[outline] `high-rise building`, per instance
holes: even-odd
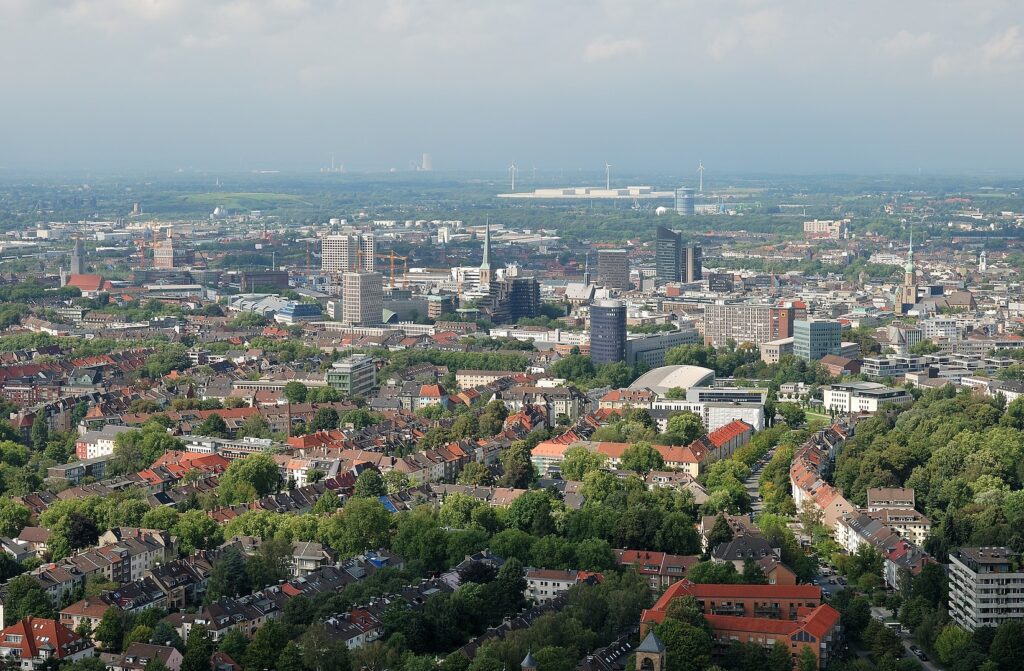
[[[621,289],[631,289],[629,274],[628,254],[626,250],[603,250],[598,250],[598,266],[597,283],[608,288]]]
[[[1024,571],[1021,567],[1021,555],[1006,547],[962,547],[949,553],[949,615],[956,624],[970,631],[983,627],[995,627],[1006,621],[1019,621],[1024,608]]]
[[[381,323],[383,308],[383,282],[382,277],[379,273],[354,271],[345,273],[341,276],[343,281],[342,296],[342,323],[351,326],[376,325]]]
[[[696,193],[695,189],[687,187],[683,187],[676,190],[675,204],[677,213],[681,216],[694,216],[695,212],[695,205]]]
[[[506,277],[504,280],[490,282],[487,296],[480,299],[477,306],[480,311],[496,324],[509,323],[515,322],[524,317],[537,317],[540,313],[540,284],[534,277]]]
[[[428,153],[423,153],[421,158],[420,171],[432,171],[432,156]]]
[[[592,362],[596,364],[617,363],[626,359],[626,305],[624,301],[618,300],[602,300],[592,305],[590,311],[590,354]]]
[[[84,266],[84,245],[80,237],[75,237],[70,264],[70,274],[75,275],[82,274]]]
[[[656,247],[656,277],[659,282],[692,282],[699,281],[703,278],[702,267],[702,247],[695,245],[688,245],[683,242],[681,233],[669,229],[660,225],[657,230]]]
[[[793,336],[794,308],[762,304],[719,304],[707,305],[704,312],[704,343],[718,347],[727,345],[730,341],[736,344],[750,343],[756,347],[765,342]]]
[[[322,270],[326,272],[345,272],[361,270],[367,272],[373,272],[375,267],[375,244],[373,234],[365,233],[333,235],[325,236],[322,241]]]
[[[793,322],[793,352],[796,357],[810,361],[818,360],[827,355],[839,355],[841,347],[841,323],[834,321],[816,319],[812,320],[797,320]]]
[[[154,268],[170,269],[179,268],[191,265],[194,261],[194,253],[184,245],[175,243],[173,236],[169,232],[167,238],[156,243],[154,249]]]

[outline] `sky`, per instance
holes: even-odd
[[[861,0],[857,2],[744,0],[251,0],[0,0],[0,168],[9,174],[23,168],[314,170],[334,160],[352,170],[403,170],[428,151],[436,170],[503,171],[513,160],[524,169],[596,172],[608,161],[618,170],[687,172],[702,160],[709,172],[828,173],[1024,173],[1024,3],[1017,0]]]

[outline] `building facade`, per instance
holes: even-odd
[[[590,313],[590,327],[591,333],[590,354],[592,362],[596,364],[617,363],[626,359],[626,305],[624,301],[618,300],[603,300],[591,306]]]
[[[628,259],[628,254],[626,250],[602,250],[598,250],[598,270],[597,283],[608,288],[621,289],[631,289]]]
[[[383,283],[381,274],[373,272],[344,272],[343,277],[342,312],[341,323],[352,326],[373,325],[381,324],[383,308]]]
[[[705,344],[722,347],[731,341],[737,344],[748,343],[758,346],[766,342],[787,338],[793,335],[794,308],[760,304],[729,304],[720,303],[706,306],[704,314],[704,334]]]
[[[810,361],[819,360],[827,355],[838,355],[841,347],[841,326],[839,322],[824,320],[796,320],[793,325],[793,353],[796,357]]]
[[[1007,620],[1019,620],[1024,617],[1024,570],[1021,566],[1021,555],[1006,547],[962,547],[949,554],[949,615],[959,626],[972,631],[980,627],[995,627]]]
[[[371,356],[363,354],[355,354],[341,361],[335,362],[326,374],[327,385],[347,395],[367,396],[376,386],[376,366]]]
[[[660,225],[657,230],[656,245],[656,277],[659,282],[692,282],[699,281],[703,278],[702,269],[702,247],[695,245],[688,245],[683,242],[681,233]]]
[[[344,272],[361,270],[367,272],[373,272],[375,267],[375,244],[373,234],[358,234],[327,235],[322,239],[321,261],[321,269],[326,272]]]

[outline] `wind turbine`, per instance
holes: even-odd
[[[518,169],[514,161],[508,168],[511,179],[511,190],[514,194],[515,188],[516,176]]]
[[[698,171],[699,175],[699,192],[702,193],[703,191],[703,175],[705,169],[701,161],[699,161]]]
[[[605,160],[606,182],[606,190],[610,190],[610,167],[613,167]]]

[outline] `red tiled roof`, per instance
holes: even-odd
[[[748,424],[740,420],[735,420],[723,426],[708,434],[708,439],[717,447],[721,447],[729,441],[748,432],[752,431],[752,427]]]
[[[53,658],[62,659],[87,646],[75,632],[53,619],[27,617],[2,630],[0,634],[1,645],[4,647],[20,649],[22,659],[32,659],[38,657],[40,648],[48,648]],[[11,642],[14,636],[20,636],[20,643]]]

